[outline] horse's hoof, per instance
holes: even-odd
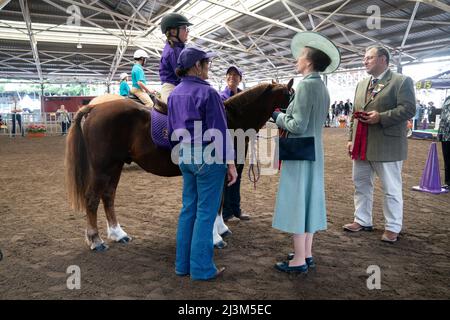
[[[100,244],[93,248],[93,251],[98,252],[104,252],[108,250],[109,248],[106,244],[102,243],[103,244]]]
[[[127,236],[124,237],[117,241],[119,243],[125,244],[129,243],[132,239],[131,237]]]
[[[222,240],[223,241],[221,241],[214,245],[215,248],[220,249],[225,249],[223,248],[227,247],[227,243],[226,242]]]
[[[228,230],[223,233],[219,235],[223,238],[231,235],[232,235],[232,232],[229,230]]]

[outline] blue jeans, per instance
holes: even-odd
[[[214,222],[220,206],[221,196],[223,189],[223,183],[226,172],[226,164],[207,164],[201,156],[205,146],[195,146],[183,145],[180,149],[180,161],[179,166],[181,170],[183,178],[183,193],[182,197],[183,205],[179,217],[176,242],[176,259],[175,268],[177,274],[190,274],[193,280],[206,280],[215,277],[217,269],[213,261],[214,248],[213,241],[213,230]],[[191,155],[187,156],[189,150]]]
[[[21,114],[17,114],[16,113],[12,114],[12,134],[15,135],[16,133],[16,120],[17,120],[20,132],[22,135],[23,137],[24,135],[24,131],[22,129],[22,125]]]

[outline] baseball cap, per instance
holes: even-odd
[[[188,69],[195,65],[196,62],[203,59],[208,59],[216,56],[218,55],[214,52],[206,52],[198,48],[194,47],[185,47],[181,52],[178,58],[177,63],[177,67],[181,69]]]

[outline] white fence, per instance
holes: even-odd
[[[28,128],[33,125],[41,125],[45,127],[45,136],[52,136],[61,135],[68,132],[70,123],[65,125],[62,121],[62,117],[57,113],[53,112],[51,113],[20,113],[16,115],[12,113],[1,113],[0,116],[1,120],[0,127],[0,135],[15,136],[26,136],[28,133]],[[69,113],[69,119],[72,120],[75,113]],[[66,132],[62,132],[64,128]]]

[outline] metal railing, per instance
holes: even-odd
[[[29,133],[28,130],[31,125],[41,125],[45,127],[45,136],[54,136],[61,135],[67,132],[70,126],[70,122],[65,125],[63,123],[61,115],[55,112],[49,113],[20,113],[16,114],[12,113],[0,113],[0,135],[15,136],[25,136]],[[71,121],[76,113],[69,113],[69,120]]]

